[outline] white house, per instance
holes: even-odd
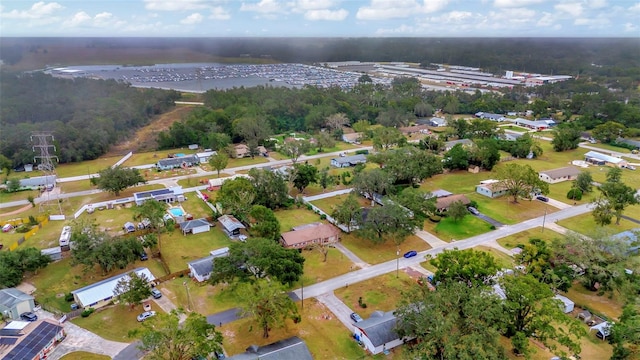
[[[204,163],[208,163],[209,159],[213,156],[218,154],[217,153],[216,151],[206,151],[204,152],[199,152],[195,154],[201,164]]]
[[[31,311],[35,308],[34,297],[23,292],[15,288],[7,288],[3,289],[0,289],[0,314],[8,318],[15,319],[20,319],[20,314]]]
[[[129,273],[134,272],[139,276],[145,276],[147,280],[151,282],[156,279],[147,267],[140,267],[126,273],[120,274],[79,289],[70,292],[74,297],[75,302],[82,308],[99,308],[108,304],[114,298],[114,291],[119,281],[123,279],[129,279]]]
[[[481,184],[476,186],[476,193],[492,198],[496,198],[507,194],[507,189],[498,181],[493,182],[481,182]]]
[[[573,166],[570,166],[561,168],[549,170],[539,172],[539,178],[544,181],[551,184],[557,183],[565,181],[575,180],[580,173],[580,169]]]
[[[210,231],[211,224],[204,218],[190,220],[179,223],[179,226],[184,236],[189,233],[196,234]]]
[[[209,279],[213,270],[213,260],[218,257],[228,256],[229,252],[229,247],[218,249],[210,252],[210,256],[192,261],[188,263],[188,267],[190,271],[189,275],[194,279],[199,282],[203,282]]]
[[[366,163],[366,156],[363,154],[356,155],[343,157],[340,157],[331,159],[331,165],[338,168],[350,167],[358,164],[362,164]]]
[[[392,310],[387,312],[376,311],[367,319],[354,324],[354,338],[362,343],[366,349],[374,355],[403,344],[403,341],[395,331],[397,319]]]
[[[624,167],[628,166],[628,161],[624,160],[624,159],[604,154],[599,152],[593,151],[589,151],[584,155],[587,162],[596,164],[600,163],[605,164],[610,164],[619,167]]]
[[[133,194],[134,200],[137,205],[142,205],[146,201],[152,199],[158,201],[162,201],[166,203],[180,202],[184,201],[184,192],[181,186],[177,186],[169,188],[162,189],[152,190],[141,192],[137,192]]]

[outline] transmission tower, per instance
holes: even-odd
[[[60,189],[56,187],[56,179],[57,179],[54,162],[59,162],[59,158],[55,155],[51,155],[50,151],[55,152],[56,150],[55,145],[48,143],[54,141],[54,135],[50,132],[34,132],[31,136],[31,141],[33,144],[32,150],[37,155],[34,155],[34,163],[38,164],[38,168],[44,173],[45,187],[40,197],[39,207],[39,211],[42,212],[48,207],[56,206],[61,215],[62,211],[59,199]]]

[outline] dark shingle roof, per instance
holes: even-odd
[[[210,225],[206,219],[202,218],[200,219],[196,219],[183,222],[182,221],[179,225],[182,231],[188,231],[198,227],[203,226]]]
[[[314,360],[309,350],[304,341],[295,336],[262,347],[252,346],[244,353],[233,356],[228,359],[232,360]]]
[[[196,274],[201,276],[205,276],[209,274],[213,271],[213,259],[217,256],[207,256],[207,257],[199,259],[193,261],[188,263],[188,264],[193,270]]]
[[[195,164],[199,163],[199,158],[195,155],[189,155],[187,156],[161,159],[157,162],[159,166],[180,166],[184,163],[189,164]]]
[[[369,319],[356,323],[356,327],[360,328],[367,336],[375,347],[379,346],[397,339],[399,338],[398,334],[395,331],[397,319],[392,311],[384,313],[378,311],[373,313]]]

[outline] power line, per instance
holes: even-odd
[[[62,211],[59,199],[60,189],[56,187],[56,179],[57,179],[54,161],[56,163],[60,162],[58,156],[51,154],[56,152],[56,148],[51,142],[55,141],[53,134],[50,132],[32,132],[30,139],[33,144],[32,149],[34,153],[34,163],[38,163],[38,169],[42,171],[44,175],[44,191],[40,196],[39,211],[44,212],[46,207],[57,206],[58,210],[58,214],[62,214]],[[54,197],[54,193],[58,195]]]

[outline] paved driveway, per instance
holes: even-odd
[[[475,216],[492,225],[496,228],[500,228],[500,227],[504,226],[504,224],[496,220],[491,218],[488,216],[481,213],[477,215],[475,215]]]
[[[336,297],[333,291],[315,297],[330,310],[336,317],[340,321],[351,331],[354,329],[353,322],[350,318],[350,314],[354,311]]]

